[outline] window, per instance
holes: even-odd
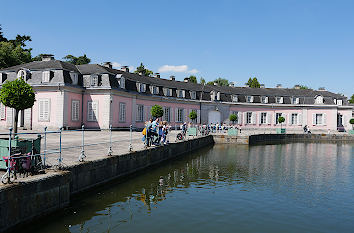
[[[7,78],[7,74],[5,73],[0,73],[0,83],[4,83]]]
[[[319,95],[319,97],[318,95],[315,99],[315,104],[323,104],[323,97]]]
[[[248,124],[252,124],[252,112],[247,112],[246,115],[246,123]]]
[[[170,122],[170,107],[164,107],[164,120],[168,122]]]
[[[71,115],[72,121],[79,121],[79,114],[80,106],[79,108],[80,104],[80,101],[76,100],[72,100],[71,109],[71,113],[72,113]]]
[[[0,103],[0,120],[6,120],[6,106],[4,104]]]
[[[48,83],[50,80],[50,71],[43,71],[42,74],[42,82],[44,83]]]
[[[261,103],[268,103],[268,97],[264,96],[262,96],[261,99]]]
[[[150,86],[150,90],[151,94],[157,95],[159,92],[159,88],[155,86]]]
[[[74,72],[71,72],[70,75],[72,80],[72,84],[75,85],[79,84],[78,83],[78,74]]]
[[[237,95],[233,95],[232,98],[232,102],[238,102],[238,96]]]
[[[119,122],[126,122],[126,104],[124,103],[119,103]]]
[[[336,104],[341,106],[343,104],[343,100],[338,100],[337,99]]]
[[[252,103],[253,101],[253,96],[248,96],[247,95],[246,100],[248,103]]]
[[[275,124],[279,124],[278,121],[279,117],[283,116],[282,115],[282,113],[276,113],[275,122]]]
[[[184,109],[180,108],[178,108],[177,111],[177,118],[176,122],[183,122],[184,120]]]
[[[142,93],[146,91],[146,84],[136,82],[138,83],[136,83],[137,91]]]
[[[167,96],[172,96],[172,89],[167,88],[163,88],[164,95]]]
[[[292,99],[292,103],[295,104],[299,104],[299,98],[297,97],[293,97]]]
[[[261,113],[260,120],[260,124],[267,124],[267,113]]]
[[[292,115],[291,113],[291,124],[294,125],[298,124],[298,114],[297,113],[293,113]]]
[[[27,80],[27,72],[24,70],[20,70],[19,72],[18,70],[17,77],[18,78],[24,78],[22,79]]]
[[[182,90],[177,90],[177,97],[180,98],[184,98],[185,96],[184,91]]]
[[[217,92],[216,99],[217,100],[219,101],[220,99],[220,92]]]
[[[39,121],[50,121],[50,99],[40,99],[38,105],[39,103],[39,113],[38,117]]]
[[[283,102],[283,97],[276,97],[276,103],[278,104],[282,104]]]
[[[125,78],[121,77],[119,80],[119,84],[120,88],[125,89]]]
[[[137,105],[137,112],[136,121],[142,122],[144,119],[144,105]]]
[[[326,125],[326,114],[313,114],[313,125]]]
[[[96,75],[92,76],[91,77],[91,86],[97,87],[98,85],[98,76]]]
[[[89,101],[88,104],[88,108],[87,121],[97,121],[98,115],[98,104],[97,102]]]
[[[191,91],[190,93],[191,99],[196,99],[196,91]]]

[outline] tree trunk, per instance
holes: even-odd
[[[13,133],[16,134],[18,130],[18,116],[19,110],[15,109],[14,124],[13,129]]]

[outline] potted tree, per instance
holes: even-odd
[[[188,136],[197,136],[197,130],[194,126],[193,128],[188,128]],[[195,111],[191,111],[189,115],[189,119],[190,118],[192,122],[196,122],[195,121],[197,118],[198,117],[196,112]]]
[[[285,134],[286,133],[286,129],[283,129],[282,127],[282,123],[286,122],[285,121],[285,118],[282,116],[281,115],[278,119],[278,123],[281,124],[281,128],[279,129],[277,129],[277,133],[280,134]]]
[[[231,136],[237,136],[237,130],[233,128],[229,129],[228,130],[228,135]],[[232,121],[233,125],[234,125],[238,118],[236,114],[232,114],[229,116],[229,120]]]
[[[32,148],[32,142],[36,153],[40,153],[40,135],[36,140],[29,139],[19,138],[16,134],[18,130],[18,119],[19,111],[24,110],[30,108],[34,105],[35,99],[35,94],[32,87],[28,84],[21,78],[11,81],[6,81],[2,86],[0,90],[0,101],[6,106],[14,109],[14,115],[13,130],[14,136],[11,141],[11,148],[20,148],[21,152],[26,153],[31,152]],[[0,155],[9,155],[9,137],[5,138],[0,138]],[[5,161],[0,161],[0,169],[6,168],[6,164]]]
[[[237,121],[238,117],[236,116],[238,115],[232,114],[229,116],[229,120],[232,121],[233,124]]]
[[[349,130],[349,134],[354,135],[354,118],[352,118],[352,120],[351,118],[349,122],[352,126],[352,130]]]
[[[163,108],[159,105],[154,105],[153,107],[152,105],[151,112],[152,117],[156,119],[157,118],[159,118],[163,116],[164,114]]]

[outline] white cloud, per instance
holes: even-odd
[[[161,67],[157,70],[161,73],[172,72],[187,72],[188,70],[188,66],[186,65],[175,66],[173,65],[165,65]]]
[[[161,66],[158,70],[159,73],[176,72],[181,72],[195,74],[199,72],[197,69],[193,69],[189,70],[189,67],[186,65],[174,66],[176,65],[163,65],[165,66]]]
[[[189,70],[188,73],[195,74],[199,72],[197,69],[191,69],[193,70]]]
[[[117,62],[112,62],[113,69],[114,68],[121,68],[122,64],[121,64]]]

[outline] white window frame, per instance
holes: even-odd
[[[27,80],[27,72],[26,71],[22,69],[23,70],[19,70],[17,74],[17,78],[21,78],[21,77],[25,80]],[[23,74],[23,76],[20,75]]]
[[[38,121],[43,122],[49,122],[50,120],[50,114],[51,106],[50,99],[46,98],[48,99],[39,99],[38,102]]]
[[[80,117],[80,101],[78,100],[72,100],[71,107],[71,120],[74,121],[79,121]]]
[[[190,95],[191,99],[195,100],[196,98],[196,91],[190,91]]]
[[[119,80],[119,84],[120,88],[125,89],[126,87],[125,82],[125,78],[123,77],[122,76]]]
[[[238,102],[238,96],[237,95],[233,95],[232,98],[232,102]]]
[[[299,121],[299,114],[297,113],[293,113],[289,116],[291,117],[290,122],[291,125],[297,125]]]
[[[315,100],[315,104],[323,104],[323,96],[319,95],[320,96],[316,96]]]
[[[93,122],[97,122],[98,120],[98,116],[99,112],[98,103],[97,101],[88,101],[87,104],[87,121]]]
[[[138,122],[143,122],[144,120],[144,105],[139,104],[137,105],[136,120]]]
[[[251,103],[253,103],[253,96],[247,96],[246,98],[246,102]]]
[[[50,82],[50,75],[51,71],[47,70],[48,71],[43,71],[42,74],[42,83],[46,83]]]
[[[263,125],[267,124],[267,113],[265,112],[261,112],[260,115],[260,124],[264,124]]]
[[[278,118],[284,115],[283,113],[275,113],[275,118],[274,118],[275,120],[275,124],[279,125]]]
[[[0,120],[6,120],[6,106],[2,103],[0,101]]]
[[[184,109],[182,108],[178,108],[177,111],[177,117],[176,122],[184,122]]]
[[[283,97],[275,97],[276,103],[278,104],[282,104],[283,102]]]
[[[253,124],[253,113],[251,112],[246,112],[246,120],[245,118],[246,124]]]
[[[315,116],[315,125],[324,125],[324,114],[320,113],[316,113]],[[318,118],[319,117],[321,118]]]
[[[164,107],[164,116],[163,116],[165,121],[170,122],[171,120],[171,108],[169,107]]]
[[[261,96],[261,103],[266,104],[264,103],[268,103],[268,97],[266,96]]]
[[[183,90],[177,90],[177,97],[180,98],[184,98],[185,96],[185,91]]]
[[[342,106],[343,104],[343,100],[339,100],[339,98],[336,102],[336,103],[338,106]]]
[[[299,104],[299,97],[292,97],[292,104]]]
[[[119,102],[119,122],[123,123],[126,122],[126,103],[124,102]]]
[[[72,80],[72,84],[75,85],[79,84],[78,83],[78,73],[72,72],[70,74]]]
[[[99,80],[98,76],[94,75],[95,76],[91,76],[90,82],[90,86],[97,87],[98,85],[98,80]]]

